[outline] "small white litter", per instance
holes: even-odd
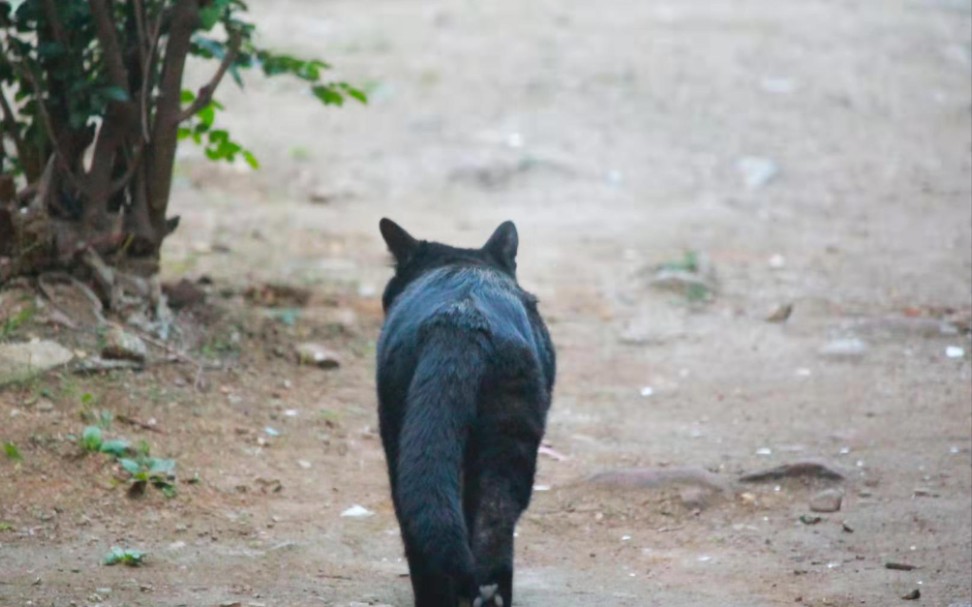
[[[946,357],[956,359],[964,358],[965,354],[964,348],[957,346],[948,346],[946,349]]]
[[[360,505],[356,504],[341,513],[341,517],[356,518],[366,518],[374,515],[375,513]]]

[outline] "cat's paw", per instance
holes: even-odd
[[[474,599],[472,607],[504,607],[504,602],[502,597],[498,591],[498,585],[495,584],[491,585],[479,586],[479,596]]]

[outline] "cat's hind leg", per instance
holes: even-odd
[[[517,521],[529,502],[536,466],[536,450],[540,439],[511,436],[507,427],[501,432],[482,431],[478,433],[479,442],[472,474],[467,476],[467,482],[474,484],[464,497],[471,502],[466,504],[467,517],[473,523],[469,526],[470,542],[476,565],[476,585],[472,594],[471,607],[511,607],[513,598],[514,551],[514,534]]]

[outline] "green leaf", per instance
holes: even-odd
[[[204,124],[208,127],[212,126],[213,122],[215,119],[215,106],[211,103],[200,109],[196,115],[202,124]]]
[[[312,92],[324,105],[335,105],[339,106],[343,105],[344,100],[343,96],[330,85],[318,85],[311,88]]]
[[[199,10],[199,14],[200,26],[203,30],[208,31],[212,29],[219,21],[223,13],[223,8],[214,3]]]
[[[214,58],[222,60],[226,52],[224,44],[214,39],[201,36],[197,36],[192,39],[193,44],[197,46],[200,50],[200,55],[206,58]]]
[[[180,94],[180,102],[184,104],[188,104],[195,100],[196,96],[191,90],[183,89]]]
[[[249,166],[254,169],[259,169],[260,165],[259,162],[252,152],[248,150],[243,150],[242,155],[244,159]]]
[[[104,565],[111,566],[118,564],[122,564],[127,566],[136,567],[142,565],[146,554],[142,551],[131,549],[125,549],[115,546],[109,552],[103,560]]]
[[[236,154],[242,149],[240,145],[230,141],[225,141],[220,144],[218,149],[221,156],[230,160],[233,160]]]
[[[242,89],[244,87],[244,83],[241,76],[238,65],[234,63],[229,69],[229,73],[238,87]]]
[[[176,464],[175,460],[171,459],[149,458],[148,463],[148,467],[150,475],[166,475],[170,474],[174,471]]]
[[[18,447],[11,441],[8,441],[3,444],[5,454],[8,459],[15,461],[21,461],[23,459]]]
[[[128,92],[121,88],[116,86],[111,86],[105,88],[101,91],[104,97],[112,101],[125,102],[129,101],[130,99]]]
[[[118,462],[124,470],[128,472],[133,475],[138,474],[141,468],[140,464],[136,461],[132,459],[126,458],[120,458]]]
[[[358,101],[363,104],[368,104],[368,99],[367,94],[363,91],[347,84],[342,84],[342,89],[344,89],[347,94]]]
[[[98,452],[103,443],[102,430],[97,426],[87,426],[83,433],[81,442],[84,449],[90,452]]]
[[[130,449],[130,442],[120,439],[116,439],[103,442],[100,448],[100,452],[109,454],[119,458],[127,454]]]

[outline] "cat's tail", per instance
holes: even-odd
[[[473,587],[475,564],[469,543],[463,508],[463,465],[469,429],[476,415],[477,399],[486,364],[485,349],[481,333],[465,331],[445,323],[437,323],[424,332],[417,364],[409,389],[400,437],[397,469],[396,500],[410,561],[417,560],[427,575],[453,580],[453,591],[463,598]]]

